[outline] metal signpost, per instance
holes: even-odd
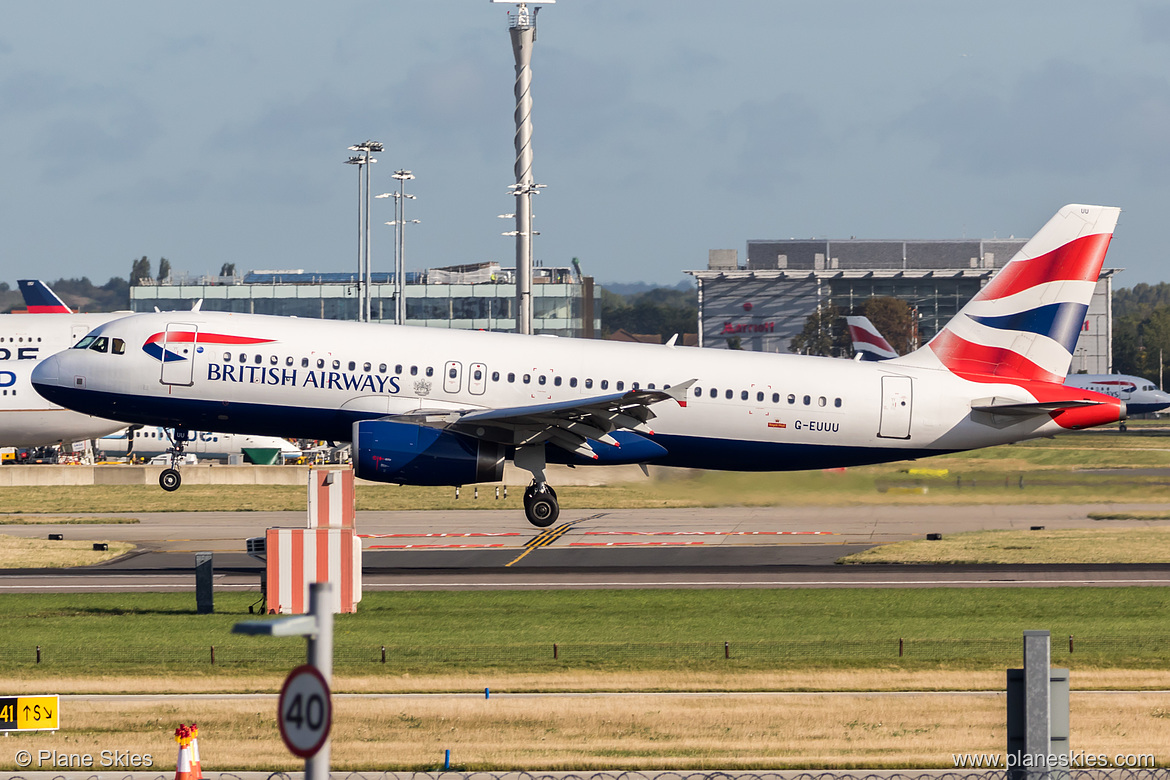
[[[328,581],[309,584],[309,614],[275,620],[241,622],[234,625],[231,633],[276,636],[304,636],[307,641],[307,664],[293,670],[285,682],[280,695],[278,717],[282,737],[292,753],[305,758],[305,780],[330,780],[330,745],[329,734],[332,711],[330,687],[333,656],[333,633],[332,586]]]

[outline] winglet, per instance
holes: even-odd
[[[676,401],[681,406],[685,407],[687,404],[686,398],[689,390],[699,379],[693,378],[682,383],[664,389],[664,392]]]

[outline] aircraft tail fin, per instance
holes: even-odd
[[[1073,353],[1120,212],[1119,208],[1073,204],[1064,207],[979,291],[939,333],[920,349],[898,361],[914,365],[941,365],[956,374],[975,381],[1030,381],[1063,382],[1071,363]]]
[[[38,280],[18,280],[18,285],[29,313],[72,313],[71,309],[51,290],[45,282]]]
[[[846,320],[854,352],[861,360],[876,361],[895,358],[899,355],[866,316],[846,316]]]

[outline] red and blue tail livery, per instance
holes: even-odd
[[[904,357],[870,362],[807,356],[643,344],[202,311],[138,314],[102,324],[74,347],[42,360],[33,373],[33,387],[47,399],[71,409],[134,424],[351,442],[357,477],[383,482],[456,485],[500,480],[507,460],[534,477],[524,496],[525,515],[537,527],[555,523],[560,508],[545,475],[546,464],[643,464],[746,471],[804,470],[887,462],[976,449],[1117,421],[1126,416],[1126,400],[1091,389],[1063,386],[1078,322],[1092,293],[1119,211],[1113,208],[1074,205],[1063,208],[929,344]],[[167,490],[180,486],[178,471],[168,468],[159,482]],[[143,349],[104,349],[107,344],[143,344]]]
[[[17,284],[26,305],[27,311],[32,314],[44,314],[48,313],[67,314],[72,313],[71,309],[41,280],[18,280]]]
[[[1061,209],[971,301],[919,352],[902,360],[909,364],[929,364],[931,355],[945,368],[962,377],[977,382],[1063,382],[1069,368],[1076,342],[1120,212],[1117,208],[1071,204]]]

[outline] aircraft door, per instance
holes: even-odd
[[[882,403],[878,436],[885,438],[909,439],[912,407],[912,378],[903,376],[882,376]]]
[[[480,395],[484,394],[486,387],[486,377],[487,373],[485,364],[481,363],[474,363],[470,365],[470,371],[468,389],[471,394]]]
[[[162,359],[160,383],[170,385],[192,386],[193,382],[198,326],[187,323],[169,323],[163,336],[161,360]]]
[[[444,390],[448,393],[458,393],[461,387],[461,363],[454,361],[448,361],[445,366],[444,371]]]

